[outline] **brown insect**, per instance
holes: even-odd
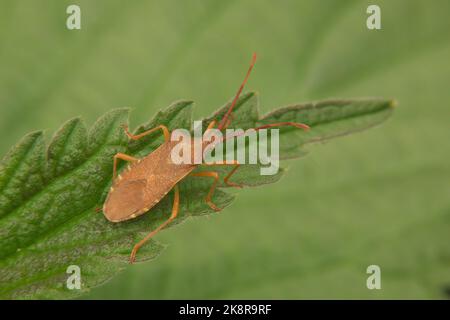
[[[123,126],[128,137],[133,140],[137,140],[157,130],[161,130],[164,136],[165,142],[155,150],[144,158],[140,159],[121,153],[114,155],[113,183],[103,207],[103,213],[108,220],[115,223],[133,219],[147,212],[159,202],[169,191],[174,190],[174,197],[171,216],[167,220],[136,244],[132,250],[129,263],[134,263],[137,252],[145,243],[176,218],[179,210],[180,197],[178,183],[187,176],[204,177],[212,178],[213,182],[205,200],[210,207],[216,211],[221,210],[211,201],[219,178],[218,172],[212,171],[199,172],[193,173],[198,164],[174,164],[171,158],[171,150],[178,142],[170,141],[170,131],[166,126],[160,125],[154,128],[137,135],[131,134],[128,130],[127,126]],[[236,103],[247,81],[256,61],[256,54],[253,54],[252,60],[246,76],[226,113],[219,123],[216,129],[223,130],[230,124],[231,114]],[[230,165],[235,166],[224,179],[225,184],[235,187],[242,187],[229,181],[240,165],[236,160],[232,162],[217,163],[213,165]],[[265,128],[284,126],[292,126],[308,130],[308,126],[302,123],[282,122],[261,126],[253,129],[257,130]],[[127,169],[117,176],[117,163],[119,159],[131,162]],[[208,125],[208,129],[214,128],[216,124],[215,119]],[[203,143],[204,148],[208,145]]]

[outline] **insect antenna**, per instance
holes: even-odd
[[[255,64],[257,58],[256,53],[253,53],[253,54],[250,66],[245,77],[230,106],[226,113],[220,122],[217,129],[221,130],[225,128],[228,122],[232,112],[246,83]]]

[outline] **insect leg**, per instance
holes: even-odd
[[[175,185],[174,190],[174,199],[173,203],[171,216],[167,220],[154,230],[151,232],[134,246],[131,253],[129,262],[132,263],[135,261],[136,255],[139,249],[149,240],[161,230],[169,224],[177,217],[179,210],[179,189],[178,185]]]
[[[240,165],[236,160],[236,162],[234,168],[232,169],[224,179],[225,184],[227,184],[229,186],[240,188],[242,188],[242,185],[232,182],[229,181],[229,180],[234,173],[236,172]]]
[[[202,177],[210,177],[214,178],[214,181],[205,199],[206,203],[214,210],[216,211],[220,211],[221,209],[216,206],[211,200],[212,197],[216,188],[217,183],[219,178],[219,174],[217,172],[211,171],[204,171],[206,172],[202,172],[192,173],[191,176]]]
[[[117,163],[118,159],[131,162],[140,160],[138,159],[133,157],[125,154],[123,153],[116,153],[118,154],[114,155],[113,173],[113,179],[115,179],[117,174]]]
[[[215,126],[217,122],[216,120],[212,120],[209,124],[206,130],[210,130],[211,129],[215,127],[213,126]]]
[[[260,126],[254,128],[246,129],[248,130],[252,129],[256,131],[267,128],[278,127],[287,126],[291,126],[302,129],[307,132],[310,128],[309,126],[303,123],[289,122],[279,122],[281,123],[276,123],[268,124]],[[218,144],[217,143],[225,141],[229,139],[238,137],[247,134],[247,130],[243,132],[237,132],[230,134],[232,135],[227,135],[217,142],[214,143]]]
[[[122,127],[129,138],[133,140],[138,140],[143,137],[157,130],[162,130],[164,136],[165,142],[166,142],[170,140],[170,133],[169,129],[165,126],[164,125],[160,125],[156,127],[146,131],[137,135],[134,135],[129,132],[128,127],[127,125],[122,125]]]
[[[219,163],[205,164],[201,164],[206,166],[225,165],[234,165],[234,167],[228,174],[224,179],[224,183],[229,186],[240,188],[242,188],[242,185],[235,183],[229,181],[229,180],[234,173],[236,172],[240,165],[237,160],[234,160],[230,162]]]

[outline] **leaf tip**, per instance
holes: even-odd
[[[45,130],[38,130],[30,132],[23,137],[20,141],[19,144],[30,142],[31,143],[40,139],[43,139],[45,132]]]
[[[241,96],[240,100],[245,101],[249,100],[254,97],[257,98],[259,98],[259,92],[257,91],[248,91],[244,93]]]
[[[130,112],[131,110],[131,108],[127,107],[123,107],[119,108],[116,108],[111,110],[98,119],[109,119],[107,118],[115,119],[113,118],[119,119],[123,117],[127,120]]]
[[[35,130],[37,131],[33,131],[27,134],[26,134],[24,138],[38,138],[44,135],[44,131],[42,130]]]
[[[396,99],[392,99],[388,101],[388,104],[389,108],[393,109],[397,107],[398,107],[398,101]]]
[[[194,101],[189,99],[181,99],[173,102],[169,105],[168,109],[173,109],[184,108],[190,106],[194,104]]]
[[[259,95],[259,91],[251,90],[252,91],[248,91],[244,93],[244,96],[249,96],[249,97],[253,96],[257,96]]]

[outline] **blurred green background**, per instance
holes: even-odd
[[[277,184],[242,191],[233,205],[214,217],[194,219],[158,235],[158,239],[170,245],[157,260],[132,266],[104,286],[94,289],[86,298],[387,298],[448,298],[450,294],[450,172],[448,147],[450,110],[450,0],[423,1],[403,0],[375,1],[325,0],[261,1],[151,1],[145,0],[123,1],[0,0],[0,151],[2,155],[28,131],[46,128],[48,137],[67,119],[80,115],[91,123],[109,109],[125,106],[133,107],[131,123],[137,125],[174,100],[184,98],[196,100],[195,115],[199,118],[213,112],[233,95],[245,72],[252,52],[258,52],[259,60],[247,89],[260,91],[262,113],[287,104],[332,97],[339,98],[378,96],[398,99],[399,106],[391,119],[381,127],[314,147],[306,158],[290,162],[288,174]],[[366,9],[369,4],[379,4],[382,15],[382,30],[372,31],[366,28]],[[66,7],[70,4],[81,5],[82,30],[66,30]],[[380,265],[382,274],[382,290],[368,290],[366,268],[372,264]]]

